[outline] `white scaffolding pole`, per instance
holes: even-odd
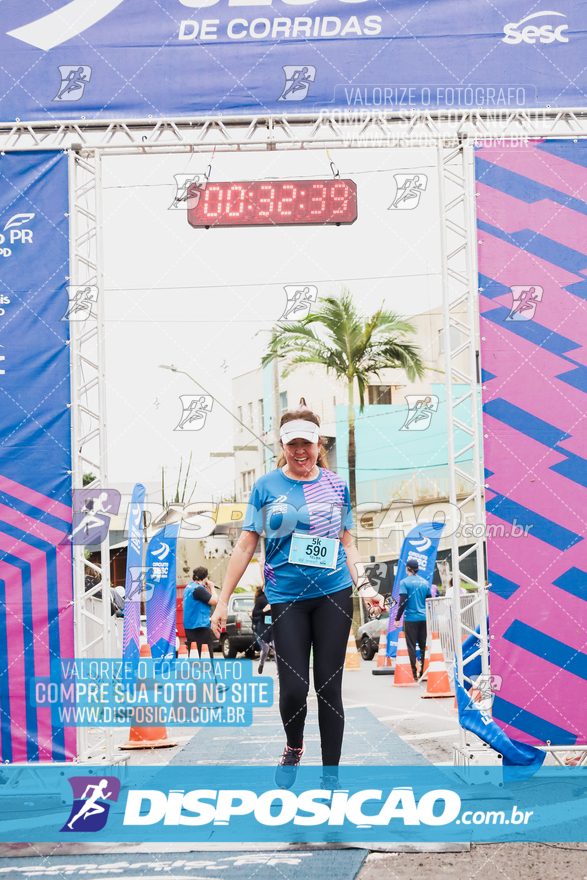
[[[82,157],[75,153],[69,154],[70,248],[70,288],[87,287],[97,289],[97,298],[81,321],[79,312],[70,312],[72,443],[72,488],[77,489],[98,487],[104,490],[108,485],[106,431],[103,276],[101,192],[101,154],[97,150],[91,155]],[[78,659],[113,656],[111,607],[110,602],[110,565],[109,538],[108,534],[99,548],[99,562],[89,562],[85,557],[86,546],[73,544],[75,654]],[[121,759],[114,754],[112,731],[108,728],[77,728],[77,758],[78,762],[104,761],[109,764]],[[85,591],[85,573],[86,565],[100,580],[90,591]],[[93,480],[83,487],[84,473],[93,473]],[[96,593],[101,592],[102,600],[96,600]]]
[[[449,526],[451,545],[453,587],[452,612],[456,661],[456,680],[468,690],[475,683],[464,673],[462,641],[474,631],[465,624],[461,612],[460,589],[462,580],[475,587],[480,619],[479,647],[474,656],[480,656],[482,673],[488,682],[489,656],[486,615],[487,607],[484,536],[485,528],[479,400],[478,361],[478,311],[475,203],[475,187],[473,147],[466,143],[450,148],[438,143],[438,179],[441,227],[441,257],[449,483],[450,519]],[[473,544],[464,550],[459,549],[458,534],[464,508],[472,501],[474,506]],[[476,554],[476,577],[472,578],[464,574],[461,563],[472,554]],[[461,728],[459,750],[467,749],[467,732]],[[466,466],[472,457],[472,468]],[[458,477],[460,492],[456,491]]]

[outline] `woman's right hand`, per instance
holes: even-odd
[[[383,595],[377,593],[375,596],[364,599],[364,603],[369,614],[372,618],[378,617],[382,614],[385,608],[385,600]]]
[[[227,605],[219,599],[210,622],[210,626],[216,638],[220,638],[220,634],[226,629],[227,611]]]

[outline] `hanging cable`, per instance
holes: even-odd
[[[331,170],[335,179],[340,179],[340,173],[337,167],[331,157],[329,152],[327,148],[326,150],[327,156],[329,160],[330,164]]]

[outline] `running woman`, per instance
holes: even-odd
[[[317,700],[323,767],[322,788],[338,788],[338,772],[344,729],[344,714],[342,700],[342,677],[353,612],[352,587],[354,582],[368,609],[381,610],[384,598],[370,585],[351,534],[352,520],[348,487],[343,479],[330,471],[319,431],[320,419],[309,410],[283,414],[280,426],[282,453],[275,470],[260,477],[253,485],[240,537],[234,549],[211,625],[217,637],[226,623],[227,603],[254,553],[259,535],[266,535],[265,590],[271,605],[276,658],[279,666],[279,708],[286,735],[286,746],[275,775],[276,784],[282,788],[292,788],[304,749],[303,736],[307,708],[310,651],[313,647],[313,674]]]

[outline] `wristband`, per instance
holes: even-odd
[[[368,579],[365,579],[360,582],[362,583],[357,583],[357,589],[360,591],[366,588],[370,588],[373,589]]]
[[[365,599],[372,599],[378,595],[377,591],[375,590],[369,582],[364,582],[361,586],[357,586],[358,591],[359,591],[361,598]],[[369,595],[366,595],[364,591],[368,589],[371,591]]]

